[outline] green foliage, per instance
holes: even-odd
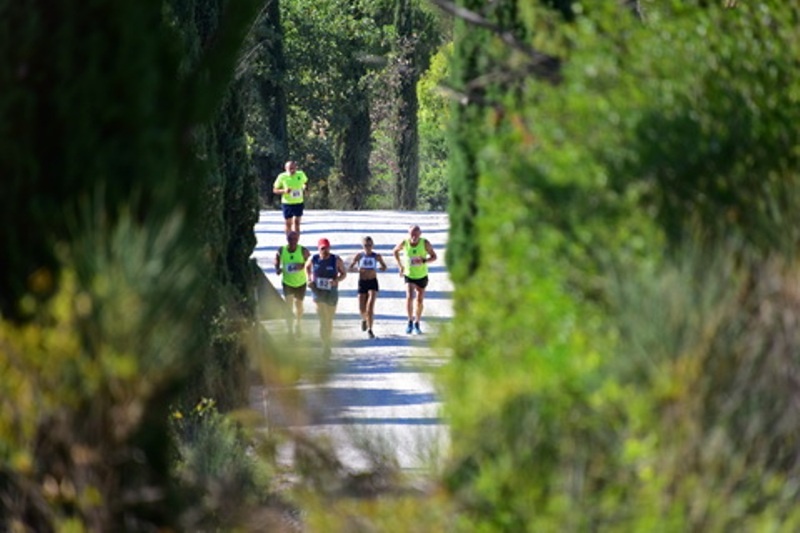
[[[24,318],[16,306],[21,296],[29,291],[29,276],[43,267],[57,277],[56,243],[71,238],[80,205],[94,203],[103,209],[111,220],[123,205],[138,219],[155,221],[170,216],[179,198],[182,208],[193,214],[198,206],[197,188],[179,178],[191,167],[191,154],[185,150],[184,130],[194,124],[188,110],[193,102],[185,96],[196,94],[195,86],[174,81],[179,59],[178,47],[162,23],[160,4],[141,9],[139,3],[65,2],[44,12],[37,5],[4,1],[0,6],[3,13],[1,46],[3,91],[0,101],[0,173],[5,177],[0,214],[0,238],[4,251],[0,302],[4,316]],[[87,25],[87,20],[104,20],[104,25]]]
[[[596,310],[576,302],[561,289],[565,279],[545,262],[556,235],[538,235],[534,242],[529,229],[503,220],[508,230],[497,228],[492,222],[481,220],[495,236],[486,251],[493,265],[479,271],[457,290],[456,305],[469,305],[469,320],[460,319],[449,338],[458,359],[444,373],[448,418],[453,428],[453,465],[447,477],[448,485],[466,508],[478,531],[535,531],[565,507],[576,506],[574,521],[561,524],[575,528],[591,522],[592,502],[580,503],[593,485],[604,481],[593,476],[603,466],[614,467],[614,445],[608,430],[619,422],[614,403],[604,405],[593,395],[602,376],[601,363],[610,342],[608,334],[603,332]],[[490,300],[492,305],[479,304]],[[532,512],[540,521],[533,521]]]
[[[351,202],[355,188],[361,194],[366,176],[363,162],[357,165],[357,175],[345,172],[348,161],[358,163],[369,151],[369,142],[359,147],[363,154],[344,148],[352,125],[361,132],[364,112],[369,103],[367,72],[379,59],[382,30],[373,20],[375,12],[370,2],[352,2],[343,9],[341,3],[332,1],[303,1],[286,3],[283,10],[287,67],[286,80],[288,109],[289,155],[298,161],[311,179],[309,201],[310,207],[326,207],[329,202]]]
[[[270,495],[272,474],[250,444],[253,440],[238,423],[219,413],[213,400],[205,398],[186,412],[174,411],[172,415],[172,428],[177,446],[177,462],[176,471],[182,491],[193,495],[192,499],[195,503],[184,515],[182,526],[185,530],[210,529],[230,530],[245,525],[258,508],[266,503]]]
[[[366,0],[348,3],[346,9],[337,1],[320,2],[303,0],[282,4],[286,52],[285,89],[287,94],[289,154],[298,161],[313,180],[308,205],[312,207],[383,208],[395,207],[396,202],[386,195],[395,196],[402,169],[398,159],[396,143],[405,124],[413,125],[414,115],[398,120],[398,91],[404,80],[411,80],[410,90],[413,94],[416,79],[427,67],[430,54],[439,44],[443,34],[440,29],[445,27],[425,3],[416,1],[405,4],[406,21],[411,23],[412,35],[400,38],[393,16],[398,3],[381,0]],[[413,135],[413,127],[406,135]]]
[[[648,50],[666,50],[695,67],[682,70],[677,62],[659,61],[656,66],[652,55],[634,55],[634,71],[655,73],[645,80],[649,93],[659,93],[661,106],[648,106],[637,124],[638,143],[634,146],[628,164],[621,167],[618,180],[624,184],[630,175],[653,183],[652,202],[658,208],[659,221],[674,242],[696,228],[712,242],[735,234],[763,252],[778,248],[787,253],[797,246],[798,180],[798,132],[790,124],[797,124],[800,92],[795,59],[800,51],[800,39],[792,22],[798,15],[796,8],[785,3],[769,2],[758,5],[743,5],[734,10],[710,9],[706,17],[683,16],[662,24],[643,44]]]
[[[248,147],[259,180],[261,207],[266,207],[270,200],[275,201],[276,197],[272,192],[272,185],[275,178],[283,169],[288,157],[287,109],[285,76],[286,64],[279,1],[265,3],[245,44],[246,48],[239,67],[246,89],[243,94],[248,97],[246,113],[246,129],[248,137]]]
[[[213,90],[217,95],[217,109],[212,109],[211,120],[206,124],[198,124],[193,131],[193,151],[203,160],[206,182],[202,190],[202,215],[197,219],[213,269],[213,276],[207,280],[213,286],[215,301],[209,305],[205,319],[212,333],[207,362],[202,373],[198,374],[192,395],[209,394],[217,398],[224,409],[235,407],[246,401],[244,377],[247,363],[241,335],[254,315],[253,289],[254,283],[248,262],[256,242],[252,229],[258,218],[258,187],[247,149],[245,130],[246,85],[241,78]],[[168,2],[168,17],[178,30],[185,50],[182,67],[188,80],[209,68],[221,51],[244,38],[243,30],[247,28],[246,10],[223,13],[223,6],[216,2],[195,0],[188,2]],[[214,38],[219,40],[216,46],[203,51],[203,44]],[[232,71],[231,58],[237,52],[229,49],[228,74]]]
[[[455,284],[456,319],[449,339],[455,357],[442,376],[448,416],[453,428],[453,461],[445,481],[464,511],[468,531],[604,530],[625,531],[792,530],[797,527],[795,451],[800,430],[786,414],[795,394],[777,375],[797,372],[794,298],[797,196],[795,74],[798,8],[778,1],[729,8],[703,3],[643,5],[644,20],[615,1],[573,6],[574,19],[539,6],[509,0],[481,13],[498,25],[564,58],[559,85],[537,84],[525,73],[530,56],[510,49],[500,37],[480,28],[457,28],[451,83],[463,102],[454,106],[450,150],[451,235],[447,259]],[[477,10],[479,2],[461,2]]]
[[[206,292],[197,256],[181,237],[186,222],[177,217],[162,228],[144,229],[123,214],[114,228],[96,228],[71,246],[63,245],[60,260],[64,270],[53,299],[38,305],[33,297],[22,302],[31,319],[25,326],[2,322],[2,357],[0,448],[3,463],[2,478],[3,523],[25,523],[37,530],[45,530],[74,519],[90,529],[112,529],[128,524],[169,524],[178,514],[180,498],[169,490],[165,400],[201,363],[190,356],[202,348],[205,336],[195,328],[206,302]],[[147,505],[147,492],[156,488],[164,493],[158,501]],[[36,285],[49,282],[40,278]]]
[[[37,3],[1,2],[0,75],[4,89],[0,98],[0,172],[4,177],[0,238],[6,257],[1,275],[3,389],[2,410],[9,418],[0,435],[3,466],[0,472],[0,528],[119,530],[175,528],[183,503],[171,485],[166,411],[191,376],[198,375],[214,341],[209,326],[225,304],[248,292],[245,270],[253,242],[248,232],[256,215],[248,188],[248,173],[234,163],[243,161],[242,118],[235,105],[225,108],[215,142],[205,143],[206,124],[213,118],[229,86],[236,55],[257,3],[244,1],[222,18],[216,2],[90,2],[43,6]],[[230,324],[242,311],[231,306],[223,319]],[[200,28],[207,32],[202,46],[190,39]],[[186,23],[184,8],[197,16]]]
[[[446,137],[446,128],[449,121],[449,110],[447,98],[441,93],[442,85],[448,78],[448,63],[452,54],[452,43],[445,45],[431,58],[430,67],[420,79],[418,86],[419,102],[419,146],[420,168],[418,209],[442,211],[446,210],[448,198],[447,167],[448,155]]]
[[[323,533],[329,531],[353,532],[358,531],[379,531],[383,533],[406,533],[410,531],[417,533],[436,533],[444,531],[454,532],[459,530],[454,521],[457,517],[444,495],[430,491],[406,491],[374,497],[364,498],[342,498],[332,501],[328,498],[322,498],[317,494],[303,495],[304,507],[308,512],[305,526],[308,533]]]
[[[648,409],[630,409],[634,442],[628,441],[626,453],[639,474],[637,490],[630,493],[635,503],[648,511],[629,515],[631,521],[641,523],[656,516],[671,515],[672,530],[758,530],[765,524],[785,532],[797,528],[796,488],[788,481],[796,477],[794,445],[800,430],[785,414],[794,395],[777,376],[786,372],[787,355],[796,351],[797,336],[777,323],[796,313],[797,300],[787,296],[798,272],[780,259],[763,263],[756,271],[736,265],[741,250],[720,249],[682,250],[681,263],[667,262],[657,271],[617,280],[613,309],[620,328],[619,357],[614,360],[617,379],[624,384],[628,399]]]

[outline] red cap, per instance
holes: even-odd
[[[323,238],[319,239],[318,244],[317,243],[318,248],[326,247],[330,248],[330,241],[326,238]]]

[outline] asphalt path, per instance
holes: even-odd
[[[373,237],[375,251],[383,255],[389,270],[379,274],[380,290],[375,309],[374,340],[361,331],[357,295],[358,273],[350,273],[340,286],[340,297],[334,322],[333,347],[330,357],[324,357],[319,342],[316,310],[309,290],[304,305],[303,335],[299,338],[289,337],[284,319],[264,320],[262,324],[288,357],[305,357],[310,363],[295,382],[252,387],[251,394],[253,406],[263,412],[269,424],[286,426],[310,436],[325,438],[334,446],[340,462],[351,470],[371,468],[377,460],[390,461],[403,469],[426,469],[434,465],[447,447],[447,434],[440,417],[440,403],[431,373],[446,361],[447,353],[432,346],[439,332],[452,318],[452,287],[444,264],[449,222],[445,213],[431,212],[306,210],[302,222],[300,243],[315,254],[317,241],[322,237],[330,239],[332,253],[341,256],[347,266],[354,255],[361,250],[361,238],[367,235]],[[421,226],[423,237],[430,241],[440,258],[429,267],[430,282],[426,293],[421,335],[406,335],[405,285],[392,254],[393,247],[405,238],[412,223]],[[255,232],[257,243],[253,256],[273,286],[280,290],[281,282],[273,267],[276,251],[285,243],[284,222],[280,210],[262,210]],[[288,415],[285,406],[291,402],[302,405],[302,417]],[[325,371],[316,372],[323,365]]]

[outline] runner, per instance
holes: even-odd
[[[326,355],[330,354],[333,319],[338,301],[338,283],[346,278],[347,273],[342,259],[330,252],[330,240],[323,238],[318,241],[318,253],[309,258],[304,266],[308,279],[308,285],[312,290],[320,321],[320,335],[323,345],[323,350]]]
[[[298,170],[296,162],[292,161],[288,161],[285,165],[285,171],[277,176],[273,185],[273,193],[282,195],[281,200],[282,210],[285,221],[285,230],[287,234],[291,231],[295,231],[300,234],[300,226],[301,220],[304,210],[304,192],[307,188],[308,179],[306,175],[302,170]]]
[[[369,235],[362,239],[363,251],[357,253],[347,269],[352,272],[359,272],[358,291],[359,308],[361,317],[361,331],[367,331],[369,338],[375,338],[373,331],[375,301],[379,291],[379,286],[377,276],[378,265],[380,265],[380,271],[385,271],[387,267],[381,254],[373,251],[374,241]]]
[[[421,237],[422,231],[418,225],[414,225],[409,228],[409,238],[402,241],[394,247],[393,254],[400,270],[400,275],[404,277],[406,285],[406,305],[408,321],[406,333],[422,334],[420,323],[424,305],[423,304],[425,292],[428,282],[428,264],[436,260],[437,255],[429,241]],[[400,253],[404,252],[404,258],[401,262]]]
[[[307,276],[304,266],[310,255],[309,250],[299,244],[299,233],[295,231],[289,231],[286,236],[287,244],[278,249],[274,260],[275,272],[282,276],[282,286],[285,300],[290,307],[290,316],[287,320],[287,329],[290,335],[294,332],[297,336],[301,336],[301,323],[303,315],[303,303],[306,292]],[[293,328],[292,316],[296,322]]]

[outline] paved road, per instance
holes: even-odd
[[[361,248],[360,239],[367,234],[373,238],[376,252],[383,254],[390,270],[379,274],[380,292],[375,311],[374,340],[361,331],[357,297],[357,273],[350,273],[340,287],[340,299],[334,324],[334,346],[323,382],[315,381],[311,368],[324,362],[319,348],[317,315],[310,293],[306,297],[303,336],[300,341],[288,339],[283,320],[270,320],[263,323],[279,345],[291,346],[290,351],[306,354],[311,362],[304,377],[292,385],[253,389],[251,393],[254,405],[265,413],[270,423],[290,425],[314,435],[322,434],[333,440],[342,462],[352,470],[370,467],[369,455],[363,452],[364,445],[376,452],[393,454],[402,469],[424,468],[441,453],[446,443],[446,433],[439,417],[439,404],[430,372],[445,361],[445,354],[430,347],[438,330],[452,318],[451,286],[444,263],[448,226],[447,214],[425,212],[367,211],[354,212],[307,210],[303,219],[301,243],[315,253],[317,239],[325,237],[331,241],[332,252],[342,256],[346,264]],[[410,224],[418,224],[439,255],[439,261],[430,266],[430,282],[426,297],[422,336],[406,334],[405,287],[391,253],[393,246],[405,238]],[[280,211],[263,211],[256,227],[257,246],[253,256],[274,286],[280,288],[280,277],[274,272],[273,261],[277,248],[285,243],[284,224]],[[304,418],[286,417],[280,405],[292,397],[306,406]]]

